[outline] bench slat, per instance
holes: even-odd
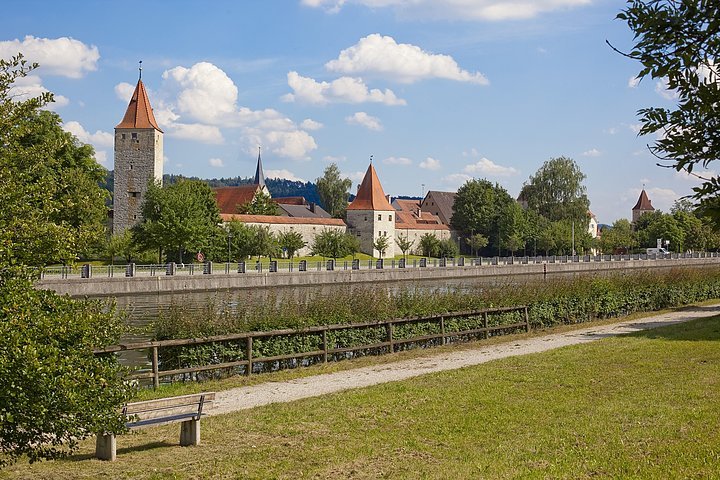
[[[179,414],[140,420],[135,422],[130,422],[126,423],[126,426],[131,429],[136,428],[140,428],[150,426],[157,426],[189,420],[197,420],[198,418],[197,411],[193,414]]]

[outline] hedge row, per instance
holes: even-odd
[[[272,296],[261,302],[246,301],[233,307],[221,306],[213,301],[199,311],[186,305],[173,305],[161,311],[154,325],[154,339],[159,340],[210,336],[251,331],[263,331],[324,325],[377,322],[393,319],[437,315],[445,313],[507,306],[528,305],[531,327],[537,328],[626,315],[634,312],[658,310],[720,297],[720,268],[678,268],[659,271],[647,270],[595,277],[586,276],[501,285],[453,289],[448,287],[431,289],[411,287],[389,292],[384,289],[360,288],[347,288],[328,294],[309,295],[304,302],[291,302]],[[241,360],[245,360],[245,341],[195,346],[165,348],[160,351],[161,369],[181,368]],[[253,358],[322,350],[321,334],[299,333],[295,335],[268,337],[253,341]],[[386,338],[386,328],[373,326],[359,329],[336,330],[328,333],[329,346],[336,348],[346,348],[383,342]],[[439,333],[439,323],[428,321],[397,325],[393,337],[399,339]],[[459,331],[482,327],[482,317],[449,319],[446,323],[446,331]],[[271,362],[256,365],[256,372],[316,363],[322,359],[310,357],[300,361]],[[490,315],[490,326],[505,325],[523,321],[516,312]],[[335,354],[331,360],[379,353],[376,348],[348,354]],[[437,340],[402,345],[401,349],[436,345]],[[460,341],[472,339],[464,337],[455,339]]]

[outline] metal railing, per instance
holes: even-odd
[[[531,264],[578,263],[603,262],[671,260],[718,258],[720,253],[714,252],[694,252],[691,253],[602,255],[548,256],[490,257],[422,258],[405,259],[335,260],[331,259],[307,261],[282,260],[262,261],[250,260],[228,263],[215,263],[211,262],[183,264],[172,263],[164,264],[94,265],[54,266],[41,268],[40,278],[84,279],[91,278],[121,278],[158,276],[227,275],[243,275],[305,272],[363,270],[429,268],[480,268],[488,266]]]

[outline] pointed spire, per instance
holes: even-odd
[[[349,210],[366,210],[389,211],[394,211],[394,208],[391,206],[386,197],[374,167],[371,162],[358,190],[357,195],[351,204],[346,208]]]
[[[266,187],[263,171],[261,159],[261,155],[260,151],[262,147],[258,146],[258,155],[256,171],[254,181],[253,183],[262,187]]]
[[[145,87],[141,79],[139,79],[123,119],[115,128],[144,129],[154,128],[162,133],[155,119]]]
[[[649,198],[646,193],[644,187],[636,204],[632,210],[654,211],[655,210],[651,203]]]

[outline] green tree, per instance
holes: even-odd
[[[299,232],[288,230],[278,234],[277,238],[279,246],[286,252],[288,258],[292,259],[296,253],[307,245],[303,238],[303,236]]]
[[[498,235],[503,246],[514,255],[514,251],[524,248],[525,244],[525,232],[527,228],[527,223],[524,211],[518,203],[513,201],[503,206],[498,222]]]
[[[335,229],[325,229],[315,236],[311,249],[313,255],[319,255],[323,257],[336,259],[355,254],[359,248],[359,244],[356,238],[352,235],[347,234]]]
[[[478,233],[470,236],[471,237],[466,238],[466,242],[471,249],[473,256],[477,256],[478,251],[484,248],[488,245],[488,239],[483,235]]]
[[[474,179],[468,181],[458,190],[454,206],[454,211],[451,221],[453,228],[465,234],[481,233],[493,242],[493,246],[497,249],[501,243],[501,223],[504,213],[510,204],[516,203],[505,189],[498,184],[494,185],[487,180],[478,180]]]
[[[230,255],[231,261],[238,261],[246,259],[253,254],[253,243],[255,232],[251,227],[237,220],[231,220],[224,223],[224,234],[221,239],[222,241],[222,247],[227,248],[228,237],[229,238],[230,250]]]
[[[316,179],[316,184],[321,203],[324,209],[334,218],[343,218],[348,204],[349,192],[352,185],[352,180],[345,178],[341,178],[339,168],[335,163],[331,163],[326,168],[322,177]]]
[[[426,257],[438,257],[440,253],[440,241],[433,233],[427,233],[422,235],[419,241],[419,244],[422,255]]]
[[[251,226],[250,228],[253,233],[251,244],[252,255],[256,255],[259,261],[261,256],[266,256],[271,259],[280,255],[280,246],[276,237],[270,230],[269,226]]]
[[[459,248],[456,242],[449,238],[439,240],[438,245],[437,252],[437,256],[443,258],[450,258],[455,257],[459,255]]]
[[[623,54],[638,61],[642,67],[636,78],[643,79],[647,77],[663,80],[678,100],[675,108],[654,107],[644,108],[638,112],[642,126],[639,135],[661,134],[650,148],[651,152],[673,169],[693,174],[696,167],[706,168],[720,157],[720,131],[718,124],[720,99],[717,64],[720,53],[720,4],[711,1],[637,0],[628,2],[627,8],[618,14],[617,18],[626,22],[634,35],[634,44],[629,54]],[[720,217],[720,182],[716,176],[700,176],[704,183],[694,189],[694,199],[699,201],[702,208],[717,221]]]
[[[617,219],[611,227],[602,231],[599,245],[602,252],[606,254],[612,254],[618,249],[627,249],[628,252],[637,247],[638,243],[636,235],[633,230],[632,225],[628,219]]]
[[[39,266],[57,262],[72,262],[91,246],[101,242],[107,217],[105,201],[109,194],[98,186],[107,173],[94,159],[94,152],[91,146],[82,144],[73,136],[62,129],[62,121],[58,115],[40,108],[52,101],[51,93],[23,100],[12,90],[14,85],[34,69],[36,64],[29,65],[18,55],[10,60],[0,59],[0,206],[0,262]]]
[[[414,244],[414,240],[411,240],[407,234],[405,236],[399,235],[396,239],[396,244],[402,252],[405,259],[408,251],[412,248]]]
[[[643,214],[635,223],[635,229],[640,246],[644,248],[652,247],[656,247],[658,238],[670,242],[670,251],[679,251],[685,243],[685,233],[681,226],[673,216],[659,211],[654,212]]]
[[[0,467],[14,462],[25,454],[30,462],[61,457],[77,449],[78,441],[102,431],[118,433],[126,430],[119,406],[133,395],[133,387],[122,380],[122,370],[115,355],[96,356],[91,352],[118,341],[122,325],[114,310],[101,302],[79,301],[44,290],[36,290],[25,272],[17,268],[0,267],[0,397]]]
[[[105,253],[109,258],[111,265],[114,265],[114,258],[117,256],[121,257],[126,264],[132,263],[135,258],[140,254],[139,249],[133,237],[131,230],[126,230],[119,234],[113,234],[106,240],[105,247]]]
[[[382,236],[378,236],[373,242],[373,249],[378,251],[379,255],[379,258],[383,258],[386,251],[390,244],[388,237]]]
[[[220,217],[214,194],[208,185],[202,181],[182,179],[175,183],[164,188],[154,183],[150,184],[141,209],[144,220],[133,228],[133,234],[144,247],[156,249],[167,254],[168,258],[180,263],[191,260],[194,254],[209,249],[213,243],[215,237],[220,236],[219,232]]]
[[[552,222],[564,220],[575,221],[576,227],[587,230],[588,220],[589,201],[583,181],[586,177],[580,170],[575,161],[566,157],[558,157],[545,162],[541,168],[523,186],[519,198],[526,202],[529,209],[538,213]]]
[[[238,212],[242,214],[257,215],[268,215],[275,216],[279,215],[279,208],[276,202],[272,200],[271,196],[260,189],[256,193],[250,202],[238,206]]]

